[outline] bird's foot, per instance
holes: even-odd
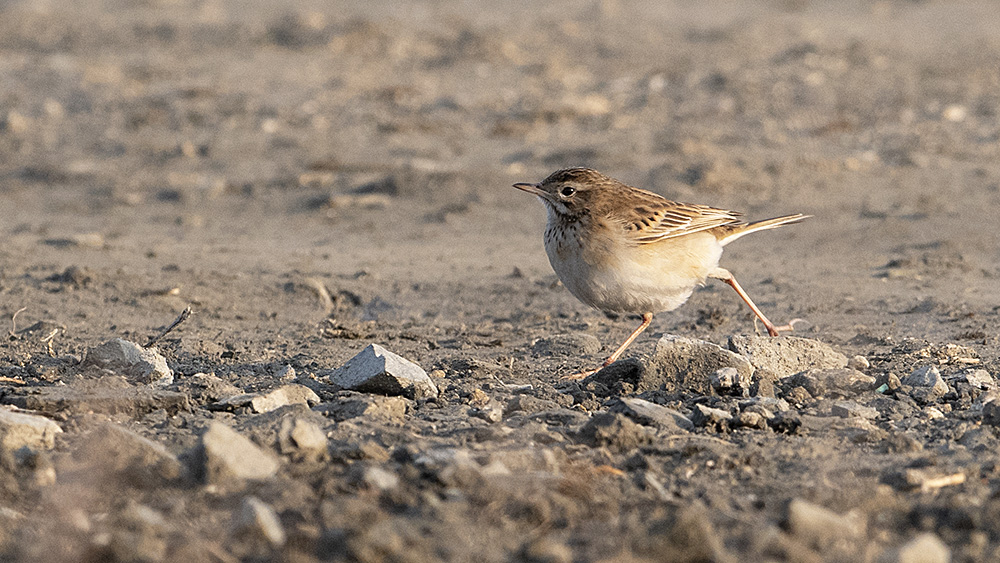
[[[584,379],[602,370],[606,366],[602,365],[601,367],[572,374],[563,376],[560,377],[560,380],[567,381],[576,381]]]
[[[806,319],[796,318],[783,325],[777,326],[769,322],[765,322],[765,327],[770,337],[775,337],[779,336],[781,332],[790,332],[794,331],[794,324],[798,322],[804,322]],[[760,332],[757,326],[757,318],[754,318],[754,323],[755,333],[760,334]]]

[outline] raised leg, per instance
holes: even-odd
[[[653,313],[644,313],[642,316],[642,322],[626,339],[607,359],[599,368],[561,377],[565,380],[579,380],[587,377],[597,372],[615,362],[629,345],[650,325],[653,317]]]
[[[790,331],[794,330],[793,321],[785,325],[779,326],[775,326],[759,309],[729,271],[722,268],[716,268],[709,276],[723,281],[732,287],[738,294],[741,298],[751,309],[756,316],[764,325],[770,336],[774,337],[779,335],[780,331]]]

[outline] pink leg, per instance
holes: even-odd
[[[587,377],[597,372],[615,362],[629,345],[650,325],[653,317],[653,313],[644,313],[642,316],[642,322],[610,356],[600,367],[590,370],[562,377],[563,380],[579,380]]]
[[[760,310],[755,304],[730,272],[722,268],[718,268],[709,276],[719,279],[732,287],[738,294],[745,303],[749,306],[756,316],[764,325],[767,330],[769,335],[773,337],[779,336],[780,331],[790,331],[794,330],[793,324],[795,320],[783,326],[775,326]]]

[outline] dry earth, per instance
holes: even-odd
[[[980,561],[1000,559],[1000,358],[1000,243],[1000,12],[989,1],[771,2],[361,2],[189,0],[0,0],[0,315],[7,322],[0,357],[0,556],[14,561],[317,561]],[[634,327],[634,319],[609,319],[577,302],[557,283],[542,250],[543,206],[509,186],[569,165],[586,165],[671,198],[744,211],[752,220],[801,211],[815,218],[733,244],[722,259],[774,321],[803,317],[797,339],[754,339],[752,318],[730,289],[712,282],[675,313],[661,314],[623,362],[580,384],[558,378],[597,362]],[[417,399],[341,389],[330,373],[373,342],[430,372],[440,395]],[[189,305],[194,314],[155,344],[173,373],[172,381],[96,360],[98,346],[116,337],[145,345]]]

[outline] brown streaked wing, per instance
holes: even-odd
[[[639,206],[626,219],[626,232],[635,244],[648,244],[715,228],[720,226],[740,223],[740,213],[701,205],[680,203],[664,200],[655,206],[645,205]]]

